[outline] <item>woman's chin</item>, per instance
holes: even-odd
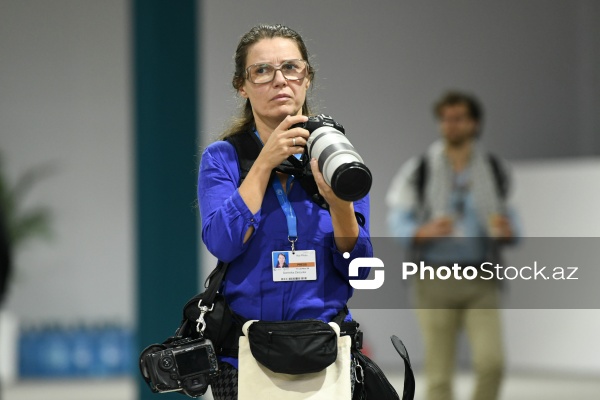
[[[281,120],[281,121],[290,115],[298,115],[301,111],[301,107],[299,108],[293,106],[287,105],[283,105],[281,106],[276,108],[271,111],[272,118]]]
[[[301,113],[301,108],[299,109],[294,107],[287,106],[283,107],[279,107],[271,109],[267,112],[261,115],[259,114],[255,114],[255,118],[261,120],[265,122],[270,121],[277,124],[281,123],[287,116],[292,115],[297,115]]]

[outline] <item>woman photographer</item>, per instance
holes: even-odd
[[[314,70],[309,63],[308,51],[300,35],[288,27],[277,25],[261,25],[253,28],[240,39],[235,56],[235,70],[232,83],[238,94],[245,99],[241,115],[223,135],[222,139],[235,135],[256,135],[264,146],[240,186],[240,169],[235,147],[226,140],[215,141],[203,151],[199,175],[198,196],[202,220],[202,238],[209,251],[220,260],[230,263],[224,281],[222,292],[234,312],[248,319],[279,321],[314,319],[330,322],[345,306],[354,291],[349,284],[348,267],[351,260],[357,257],[372,257],[372,249],[369,234],[369,196],[353,203],[338,198],[324,180],[315,159],[311,160],[310,166],[320,193],[330,207],[325,209],[316,204],[293,176],[273,170],[290,156],[303,154],[309,135],[307,130],[292,125],[307,121],[310,112],[307,100],[307,92],[314,78]],[[216,400],[237,398],[237,358],[220,356],[220,376],[210,384]],[[283,251],[305,257],[311,266],[297,278],[284,278],[282,269],[272,268],[272,255]],[[369,271],[362,267],[360,279],[365,279]]]

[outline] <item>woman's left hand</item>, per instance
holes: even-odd
[[[311,169],[316,183],[318,187],[319,192],[327,202],[330,208],[347,207],[353,203],[348,201],[343,200],[336,196],[329,184],[325,180],[320,170],[319,169],[317,160],[313,158],[310,162]]]
[[[336,196],[331,187],[326,183],[324,178],[319,169],[318,164],[316,159],[311,159],[311,169],[320,193],[329,205],[329,210],[331,217],[332,224],[334,232],[334,238],[337,249],[341,252],[352,251],[357,241],[359,233],[359,227],[354,212],[354,207],[353,202],[343,200]]]

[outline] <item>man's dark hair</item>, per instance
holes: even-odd
[[[433,106],[434,115],[439,119],[441,116],[442,109],[448,106],[452,106],[464,104],[467,108],[472,119],[478,123],[481,123],[483,116],[483,110],[481,104],[474,96],[458,91],[447,91]]]

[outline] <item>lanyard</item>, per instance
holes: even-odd
[[[288,239],[291,244],[292,252],[295,252],[295,243],[297,240],[297,220],[296,215],[287,197],[279,178],[276,175],[273,179],[272,187],[274,188],[278,200],[286,218],[288,230]],[[286,191],[289,192],[293,176],[289,176],[286,183]],[[262,143],[262,141],[256,129],[254,129],[254,133]]]
[[[288,230],[288,239],[291,243],[292,252],[296,251],[295,250],[295,243],[297,239],[297,220],[296,215],[284,191],[281,183],[278,178],[279,177],[274,177],[272,185],[274,189],[279,202],[286,218]],[[290,185],[293,179],[291,175],[286,182],[286,187],[289,193]]]

